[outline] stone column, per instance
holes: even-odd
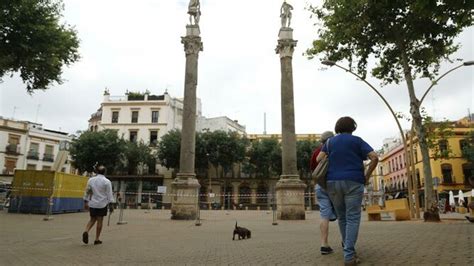
[[[195,164],[195,139],[196,117],[196,95],[198,71],[198,53],[203,50],[200,34],[200,30],[198,25],[187,25],[187,34],[182,39],[186,56],[185,82],[183,110],[183,117],[181,141],[180,162],[180,170],[172,184],[172,191],[173,197],[172,199],[171,218],[174,219],[184,220],[195,219],[197,215],[198,194],[200,186],[196,177],[194,166]]]
[[[234,206],[237,205],[238,205],[239,201],[239,190],[240,182],[232,182],[233,192],[233,202]]]
[[[277,213],[278,219],[287,220],[305,220],[304,198],[304,194],[306,186],[299,178],[296,160],[296,140],[295,129],[294,106],[293,85],[292,62],[292,57],[297,41],[293,40],[293,30],[287,26],[280,28],[278,44],[276,48],[276,53],[280,55],[281,69],[281,103],[282,125],[282,175],[276,185],[277,209]]]
[[[255,204],[253,205],[257,204],[257,188],[255,187],[251,187],[251,204]]]
[[[137,208],[141,209],[142,198],[143,182],[144,181],[140,180],[138,181],[137,196]]]

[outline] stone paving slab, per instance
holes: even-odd
[[[272,227],[272,213],[264,211],[201,211],[202,225],[196,227],[194,221],[171,221],[169,210],[154,210],[150,213],[140,210],[126,210],[123,218],[129,223],[125,225],[117,225],[118,211],[113,214],[110,227],[105,226],[101,238],[104,243],[98,246],[81,244],[81,235],[88,218],[88,213],[79,213],[55,215],[53,221],[43,221],[41,215],[0,213],[0,265],[189,265],[343,265],[343,260],[339,234],[336,223],[330,223],[330,244],[335,250],[334,254],[323,256],[319,253],[319,212],[307,212],[305,221],[278,221],[278,225]],[[368,222],[364,213],[359,236],[357,250],[362,260],[362,265],[474,265],[474,224],[459,220],[451,220],[438,223],[425,223],[421,221],[410,221],[398,222],[392,221]],[[236,221],[252,231],[252,238],[248,240],[232,241],[232,232]],[[94,240],[95,232],[90,231],[90,243]]]

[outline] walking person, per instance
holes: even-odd
[[[102,165],[97,168],[97,175],[93,177],[88,180],[84,197],[85,210],[89,210],[90,214],[90,219],[86,226],[86,228],[82,235],[82,239],[85,244],[88,244],[89,238],[88,234],[91,229],[97,221],[96,231],[96,235],[94,245],[101,244],[100,236],[103,224],[103,220],[104,216],[107,216],[107,207],[109,204],[114,202],[111,181],[104,176],[106,172],[106,167]],[[110,211],[113,212],[113,208],[110,208]]]
[[[330,254],[334,252],[332,248],[328,245],[329,223],[331,221],[335,221],[337,218],[333,206],[327,193],[325,189],[318,184],[315,184],[315,193],[319,204],[320,210],[320,232],[321,244],[320,251],[322,255]],[[322,148],[327,142],[327,140],[334,136],[333,132],[327,131],[321,134],[321,139],[322,145],[315,149],[312,155],[310,162],[310,168],[312,173],[316,167],[318,163],[316,159],[320,152]]]
[[[329,155],[329,165],[327,175],[327,192],[334,206],[337,215],[340,232],[343,240],[345,265],[356,265],[358,262],[356,255],[355,247],[358,236],[361,216],[361,208],[364,192],[364,185],[370,177],[378,162],[378,156],[370,146],[361,138],[351,134],[358,128],[356,122],[350,117],[340,117],[336,123],[335,128],[336,136],[332,137],[328,146],[325,145],[317,158],[317,162]],[[371,160],[367,170],[364,174],[364,166],[363,161],[368,159]]]

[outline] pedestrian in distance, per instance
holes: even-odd
[[[106,167],[102,165],[97,168],[97,175],[88,180],[84,197],[84,201],[85,209],[90,211],[90,219],[86,226],[82,236],[82,241],[86,244],[88,244],[89,238],[88,234],[92,227],[97,223],[96,228],[96,235],[94,245],[102,244],[100,237],[102,229],[104,216],[107,216],[107,206],[110,206],[109,211],[113,213],[112,203],[115,202],[113,195],[111,181],[105,177]]]
[[[358,236],[361,216],[361,208],[364,192],[364,186],[369,179],[378,162],[378,157],[371,146],[361,138],[351,134],[356,130],[357,126],[356,122],[350,117],[340,117],[336,123],[335,127],[335,131],[337,135],[331,138],[328,146],[325,145],[317,158],[318,162],[329,155],[328,160],[329,163],[327,175],[327,192],[334,206],[337,215],[339,228],[343,241],[345,265],[356,265],[359,260],[356,254],[355,247]],[[370,159],[370,162],[366,172],[363,161]]]
[[[335,221],[337,218],[331,201],[325,189],[318,184],[315,184],[315,193],[319,204],[320,212],[320,232],[321,244],[320,251],[322,255],[330,254],[334,252],[332,248],[328,245],[329,223],[331,221]],[[313,152],[310,162],[310,168],[312,173],[316,167],[317,167],[318,163],[316,159],[320,152],[322,148],[327,142],[327,140],[334,136],[333,132],[327,131],[321,134],[321,140],[322,144],[317,148]]]

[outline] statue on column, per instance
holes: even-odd
[[[199,25],[199,21],[201,13],[200,10],[200,1],[198,0],[190,0],[188,7],[188,13],[190,16],[189,18],[191,26],[192,25]],[[194,24],[193,22],[194,19]]]
[[[289,4],[285,0],[282,5],[280,10],[281,14],[280,16],[281,18],[281,26],[282,28],[286,27],[290,27],[292,15],[291,10],[293,10],[293,7]]]

